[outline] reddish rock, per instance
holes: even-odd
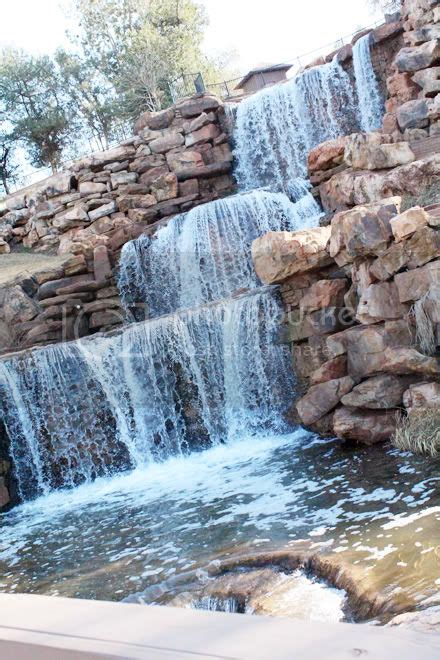
[[[163,175],[152,181],[151,186],[151,192],[157,200],[159,202],[178,197],[178,183],[176,175],[173,173],[169,173]]]
[[[353,261],[356,257],[375,256],[385,253],[392,235],[390,220],[400,211],[400,197],[386,199],[378,203],[357,207],[352,210],[339,213],[332,218],[331,229],[331,235],[329,247],[329,253],[340,266]]]
[[[296,375],[300,378],[304,379],[308,379],[314,371],[318,370],[327,360],[325,341],[325,337],[313,336],[307,342],[292,345],[294,370]]]
[[[335,332],[346,326],[352,325],[351,318],[346,312],[345,308],[327,307],[308,314],[304,315],[297,309],[292,310],[288,315],[288,322],[284,329],[283,342],[299,341],[315,335],[322,335]]]
[[[347,138],[345,137],[341,137],[321,143],[310,151],[308,157],[308,167],[309,173],[312,173],[328,169],[340,164],[342,161],[345,149]]]
[[[389,95],[396,98],[398,105],[401,105],[409,101],[416,99],[420,90],[420,86],[414,82],[412,75],[409,73],[396,73],[386,80]]]
[[[405,407],[409,410],[416,408],[433,408],[440,409],[440,384],[436,382],[429,382],[427,383],[415,384],[411,385],[405,392],[403,396],[403,402]]]
[[[330,227],[322,227],[294,232],[269,232],[254,241],[252,245],[252,256],[257,276],[266,284],[280,282],[294,274],[330,265],[332,262],[326,250],[331,231]]]
[[[433,357],[429,357],[420,353],[416,350],[412,348],[387,348],[384,353],[383,362],[381,370],[388,373],[399,374],[416,374],[424,376],[440,376],[440,359]]]
[[[145,119],[145,125],[149,127],[150,129],[155,130],[165,129],[169,127],[173,120],[175,116],[175,111],[171,108],[155,112],[144,113]]]
[[[356,315],[356,319],[362,324],[367,325],[384,320],[390,320],[402,318],[409,312],[409,305],[404,305],[400,302],[397,288],[394,282],[381,282],[383,283],[372,284],[365,290],[360,299]]]
[[[385,352],[389,347],[394,348],[407,347],[411,345],[412,339],[407,322],[403,320],[398,321],[389,321],[384,324],[378,324],[367,326],[360,326],[348,329],[337,338],[329,338],[328,342],[329,350],[346,349],[348,362],[347,363],[348,373],[358,378],[374,375],[387,370],[392,373],[399,373],[385,368]]]
[[[333,421],[334,432],[340,439],[353,440],[369,445],[390,440],[395,431],[396,425],[396,420],[395,413],[391,412],[387,412],[369,411],[343,407],[337,409],[334,414]]]
[[[105,217],[114,213],[118,211],[116,204],[117,203],[113,201],[106,204],[102,205],[98,208],[89,211],[88,214],[91,223],[103,217]]]
[[[398,291],[400,302],[416,301],[423,297],[432,286],[439,283],[440,279],[440,262],[434,261],[420,268],[405,272],[399,273],[395,275],[395,281]]]
[[[65,262],[64,261],[63,267],[66,277],[87,273],[88,268],[86,260],[84,254],[79,254],[72,257]]]
[[[183,170],[201,167],[205,164],[200,153],[196,151],[185,150],[185,151],[175,153],[170,151],[166,156],[167,162],[171,170],[177,172]]]
[[[355,386],[353,390],[342,398],[342,404],[349,407],[375,409],[388,409],[401,407],[404,393],[409,385],[408,377],[401,377],[389,374],[382,374],[377,376],[370,378]]]
[[[9,504],[10,500],[9,492],[6,486],[4,476],[0,477],[0,509],[4,507],[8,504]]]
[[[167,133],[162,137],[158,137],[151,141],[149,145],[153,154],[163,154],[175,148],[183,145],[185,141],[183,137],[180,133]]]
[[[337,279],[333,280],[320,280],[313,284],[310,288],[306,290],[300,301],[300,308],[302,313],[312,312],[327,307],[343,307],[344,303],[344,296],[347,289],[347,280],[343,279]]]
[[[135,195],[131,196],[129,195],[118,198],[117,202],[120,211],[126,212],[130,209],[145,209],[149,208],[153,206],[157,203],[157,198],[153,195],[149,194],[147,195]]]
[[[426,264],[430,261],[440,258],[440,232],[430,227],[425,227],[415,232],[410,239],[406,241],[406,247],[408,255],[407,267],[411,269],[417,268]]]
[[[94,248],[93,255],[93,260],[94,272],[95,280],[99,282],[106,279],[110,277],[112,273],[112,269],[109,256],[108,250],[106,246],[102,245]]]
[[[395,240],[398,242],[408,237],[418,230],[427,225],[429,216],[423,208],[416,206],[391,219],[391,227]]]
[[[192,97],[191,99],[187,99],[177,104],[177,109],[181,112],[182,117],[187,118],[195,117],[205,112],[216,110],[220,105],[220,101],[214,96],[206,95],[202,95],[198,98]]]
[[[408,253],[407,246],[405,242],[399,243],[392,243],[383,255],[374,260],[370,267],[370,274],[377,280],[383,281],[387,280],[404,267],[408,262],[410,257]]]
[[[188,134],[185,139],[185,144],[188,148],[214,139],[220,135],[220,131],[219,127],[215,124],[210,123],[204,126],[198,130]]]
[[[341,378],[322,383],[311,387],[308,391],[305,396],[298,400],[295,405],[300,419],[303,424],[307,426],[316,422],[338,405],[342,397],[350,391],[356,383],[350,376]]]
[[[347,375],[347,359],[345,355],[341,355],[326,362],[310,375],[310,381],[311,385],[315,385],[336,379],[340,379]]]

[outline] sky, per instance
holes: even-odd
[[[367,0],[271,0],[267,2],[260,0],[198,0],[207,10],[210,22],[205,39],[205,52],[211,55],[224,51],[235,50],[238,56],[234,64],[241,74],[258,65],[293,61],[298,56],[328,45],[327,53],[337,40],[373,23],[379,17],[372,14],[367,5]],[[66,14],[67,0],[3,0],[0,16],[0,47],[11,46],[24,49],[36,54],[51,53],[59,46],[67,46],[64,30],[73,26]],[[304,60],[309,62],[314,56],[310,56]]]

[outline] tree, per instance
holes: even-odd
[[[20,51],[7,50],[3,52],[0,61],[0,98],[4,112],[14,127],[13,134],[15,139],[21,141],[29,151],[32,163],[35,167],[50,166],[56,172],[60,165],[63,152],[71,141],[73,114],[69,115],[67,102],[55,62],[48,57],[33,57]]]
[[[99,69],[95,67],[91,60],[77,54],[69,53],[60,49],[55,55],[55,61],[59,68],[60,79],[72,113],[77,113],[82,124],[86,127],[101,149],[106,149],[113,136],[113,130],[116,119],[119,113],[119,101],[112,85],[101,73]]]
[[[171,102],[170,85],[178,77],[184,74],[201,72],[211,78],[215,70],[221,78],[220,70],[216,61],[205,56],[202,50],[203,34],[208,22],[204,9],[192,0],[74,0],[80,29],[77,39],[84,53],[106,76],[113,86],[120,99],[122,117],[136,117],[144,109],[157,110]]]
[[[368,4],[372,11],[382,10],[387,13],[391,13],[401,10],[402,0],[367,0]]]
[[[3,127],[0,127],[0,187],[5,194],[10,194],[10,185],[17,183],[18,165],[15,160],[16,141],[12,133]]]

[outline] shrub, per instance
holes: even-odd
[[[392,438],[393,445],[402,450],[433,456],[440,454],[440,410],[436,408],[429,409],[425,408],[411,410],[407,416],[399,414],[397,420],[396,430]]]

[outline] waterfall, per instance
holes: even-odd
[[[235,146],[234,154],[237,162],[235,175],[239,186],[243,191],[262,186],[270,186],[276,190],[287,190],[292,179],[299,177],[305,178],[307,174],[307,155],[310,149],[323,141],[353,132],[357,127],[357,112],[352,84],[349,76],[335,57],[331,63],[309,69],[283,84],[273,86],[243,100],[237,108],[234,134]]]
[[[260,290],[230,301],[224,301],[129,326],[117,335],[83,339],[66,344],[50,346],[4,360],[0,364],[0,390],[6,427],[11,440],[11,451],[20,493],[24,499],[62,487],[71,486],[130,467],[140,467],[151,461],[264,431],[281,431],[288,395],[293,386],[287,349],[274,343],[274,337],[281,312],[277,296],[271,291]]]
[[[384,110],[384,104],[371,60],[370,45],[371,34],[367,34],[358,40],[353,47],[353,65],[355,74],[356,86],[358,101],[360,127],[362,131],[368,132],[377,130],[381,127]]]
[[[321,215],[320,208],[303,182],[292,181],[292,194],[298,201],[293,203],[283,194],[260,190],[220,200],[196,207],[185,214],[176,216],[152,238],[142,236],[124,246],[121,255],[118,283],[125,309],[133,311],[136,319],[136,305],[147,305],[150,316],[165,314],[228,297],[242,290],[253,289],[259,285],[251,261],[251,243],[257,237],[269,231],[294,230],[317,225]]]

